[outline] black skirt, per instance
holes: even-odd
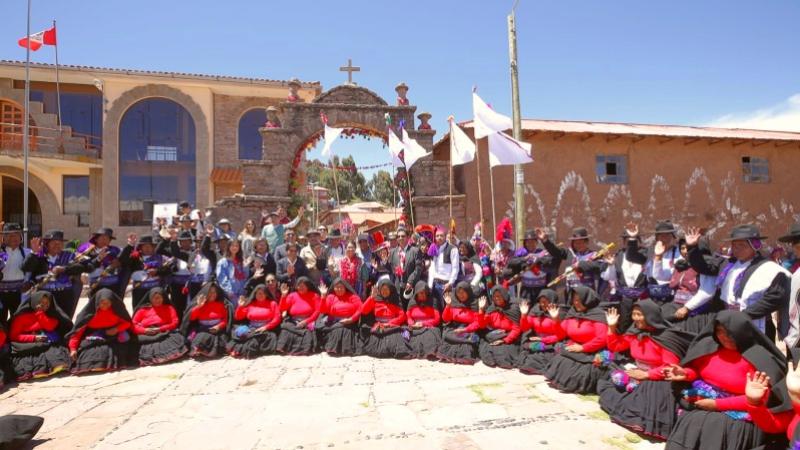
[[[515,368],[519,358],[519,343],[509,344],[502,344],[494,346],[484,338],[480,340],[479,349],[479,355],[482,362],[489,367],[497,367],[507,369]]]
[[[668,437],[677,419],[676,415],[678,404],[671,382],[667,381],[643,381],[630,393],[614,385],[608,377],[598,381],[597,389],[600,407],[609,415],[612,421],[641,434],[664,440]]]
[[[140,365],[144,366],[161,364],[176,360],[184,356],[188,351],[184,336],[176,331],[170,331],[151,336],[147,335],[138,335],[139,345],[140,343],[138,355]]]
[[[408,359],[412,358],[412,350],[409,344],[410,334],[405,328],[397,327],[393,327],[382,331],[378,330],[373,331],[365,326],[366,330],[362,332],[363,340],[363,353],[370,356],[378,358],[387,358]]]
[[[454,328],[445,328],[442,333],[442,341],[437,351],[437,358],[443,362],[472,365],[478,361],[478,345],[479,339],[476,333],[463,333],[457,334],[453,332]]]
[[[227,354],[227,347],[228,337],[224,331],[220,331],[215,335],[206,330],[191,332],[188,337],[189,349],[189,356],[193,358],[216,358],[221,357]]]
[[[332,356],[354,356],[362,353],[362,344],[357,323],[346,325],[342,325],[334,318],[324,317],[320,317],[316,325],[317,338],[322,351],[327,353]]]
[[[684,411],[678,418],[673,430],[669,436],[665,449],[670,450],[748,450],[766,443],[767,435],[757,426],[751,422],[733,419],[724,413],[699,410]]]
[[[411,354],[413,358],[426,359],[435,359],[439,347],[442,341],[442,333],[440,329],[435,327],[425,327],[416,329],[409,329],[411,335],[408,343],[411,350]]]
[[[230,339],[227,345],[227,350],[231,356],[241,358],[252,359],[260,356],[274,353],[276,349],[278,340],[278,333],[274,330],[265,331],[251,334],[246,338],[242,339],[234,338]]]
[[[77,351],[77,358],[73,367],[70,372],[75,375],[94,372],[103,372],[117,370],[128,366],[131,353],[132,344],[130,341],[121,343],[114,337],[104,339],[90,339],[84,338],[81,342]]]
[[[716,318],[716,311],[709,311],[687,316],[685,319],[680,321],[674,318],[674,313],[684,305],[673,302],[662,304],[661,308],[663,317],[670,321],[678,329],[696,334],[700,332],[711,322]]]
[[[276,350],[277,352],[292,355],[309,355],[315,353],[317,348],[317,342],[315,330],[310,330],[306,327],[299,328],[291,321],[284,321],[280,326],[280,331],[278,335]]]
[[[563,392],[583,394],[595,394],[597,390],[597,383],[600,379],[607,378],[608,372],[608,367],[596,366],[591,362],[591,355],[583,354],[571,355],[586,360],[585,362],[579,361],[572,357],[565,356],[564,354],[556,354],[550,362],[545,372],[545,376],[551,385]]]
[[[518,367],[521,372],[530,375],[539,375],[544,373],[548,365],[553,358],[555,354],[552,348],[542,351],[531,351],[530,347],[533,342],[524,339],[520,345],[516,367]]]
[[[22,381],[48,377],[69,369],[72,362],[69,355],[69,351],[64,345],[58,344],[49,344],[44,343],[37,345],[30,345],[23,351],[13,352],[11,360],[17,381]]]
[[[0,353],[0,388],[4,387],[4,384],[11,381],[15,379],[14,373],[11,362],[7,353]]]

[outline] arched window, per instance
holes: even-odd
[[[239,159],[258,160],[262,160],[262,137],[258,130],[259,128],[263,127],[266,122],[266,110],[262,108],[248,110],[239,120],[238,133],[238,151]]]
[[[180,105],[172,100],[161,98],[149,98],[138,102],[129,108],[122,117],[119,135],[119,181],[120,225],[147,225],[152,219],[153,204],[164,203],[177,203],[184,200],[195,203],[196,150],[195,145],[195,124],[190,114]]]
[[[24,121],[23,108],[12,101],[0,99],[0,149],[7,150],[23,150]],[[29,120],[29,147],[32,151],[36,149],[36,125],[32,117]]]

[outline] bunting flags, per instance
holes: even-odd
[[[24,48],[29,47],[31,51],[36,51],[42,47],[42,45],[57,45],[56,28],[54,25],[52,28],[31,35],[18,40],[18,45]]]
[[[450,146],[450,157],[451,165],[454,166],[469,163],[475,158],[476,146],[459,126],[455,124],[451,116],[450,125],[451,123]]]

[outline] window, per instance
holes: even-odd
[[[258,130],[259,128],[263,127],[266,122],[266,110],[263,108],[248,110],[240,119],[238,129],[238,149],[239,159],[244,160],[262,160],[262,137]]]
[[[79,227],[88,227],[90,223],[90,207],[89,176],[63,176],[63,204],[64,214],[77,214]]]
[[[624,155],[596,155],[596,179],[597,183],[610,184],[627,184],[628,180],[627,175],[627,157]]]
[[[161,203],[195,202],[195,124],[190,114],[179,103],[163,98],[149,98],[138,102],[126,111],[120,123],[119,147],[120,161],[120,184],[119,195],[120,225],[127,226],[148,224],[152,214],[153,205]]]
[[[61,116],[62,124],[71,127],[73,131],[73,135],[83,137],[92,148],[102,148],[102,94],[98,93],[65,92],[61,91]],[[45,113],[58,114],[57,96],[55,90],[30,90],[30,100],[43,103]]]
[[[744,156],[742,159],[742,166],[744,182],[751,183],[769,183],[770,180],[769,175],[769,164],[767,158]]]

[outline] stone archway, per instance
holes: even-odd
[[[320,113],[326,114],[330,126],[369,130],[386,137],[386,115],[390,117],[393,124],[404,123],[407,133],[428,151],[432,151],[434,130],[417,130],[415,126],[415,106],[409,104],[392,106],[372,90],[352,84],[345,84],[333,88],[321,94],[309,103],[297,102],[284,102],[279,105],[277,113],[280,127],[260,129],[263,140],[262,160],[243,161],[241,165],[243,185],[243,193],[219,200],[215,206],[215,216],[226,216],[237,225],[248,218],[256,218],[261,210],[289,204],[292,194],[291,179],[296,176],[297,156],[304,150],[303,145],[323,131]],[[434,219],[430,205],[441,202],[440,196],[448,194],[446,187],[442,190],[439,182],[433,190],[426,185],[426,176],[447,176],[447,169],[428,158],[423,158],[411,170],[412,179],[420,181],[414,183],[414,195],[415,217],[424,217],[426,221]],[[444,223],[447,218],[443,216],[435,221]],[[425,199],[433,196],[435,200]]]
[[[196,202],[199,208],[205,206],[209,197],[209,183],[205,174],[210,174],[210,134],[207,118],[201,107],[188,95],[178,89],[165,85],[148,84],[130,89],[118,97],[107,110],[103,131],[103,214],[101,223],[107,226],[119,224],[119,127],[124,113],[133,105],[143,99],[155,97],[165,98],[176,102],[188,111],[195,123],[196,173],[202,176],[197,176],[196,187]]]

